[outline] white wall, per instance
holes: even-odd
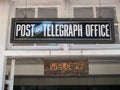
[[[93,74],[98,75],[113,75],[118,74],[116,75],[120,74],[120,63],[116,63],[110,64],[112,63],[108,64],[110,63],[106,64],[102,63],[103,64],[90,64],[89,67],[89,74],[91,74],[95,75]]]
[[[102,63],[98,64],[100,63],[90,63],[89,66],[89,75],[115,75],[116,73],[116,75],[120,74],[120,63],[112,63],[114,64],[110,63],[104,63],[106,64]],[[44,64],[26,64],[20,65],[22,64],[17,64],[15,68],[15,75],[28,75],[28,76],[32,75],[36,75],[40,76],[44,75]],[[9,64],[7,68],[7,74],[9,72],[10,68]]]

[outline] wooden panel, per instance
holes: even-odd
[[[56,60],[45,60],[44,63],[44,75],[47,76],[81,76],[88,75],[89,70],[88,67],[88,60],[58,60],[60,61]]]

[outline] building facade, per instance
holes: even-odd
[[[31,85],[38,86],[43,85],[41,86],[50,85],[116,85],[120,85],[120,50],[120,0],[0,0],[0,33],[1,31],[0,40],[0,90],[4,90],[5,84],[6,83],[8,84],[9,90],[12,90],[13,86],[16,85],[16,88],[20,86],[21,84],[22,88],[18,90],[25,90],[25,85],[27,86]],[[114,20],[115,42],[110,44],[88,43],[87,44],[81,43],[28,43],[11,43],[10,41],[11,31],[11,27],[12,23],[11,22],[12,18],[113,18]],[[88,60],[89,72],[88,76],[82,77],[58,77],[54,78],[48,77],[44,78],[44,60],[81,60],[81,56]],[[9,71],[10,73],[10,77],[8,81],[5,77],[5,76],[9,76]],[[30,89],[29,87],[29,90],[37,90],[35,89]]]

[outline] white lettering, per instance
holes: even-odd
[[[26,24],[28,25],[24,24],[17,24],[16,35],[16,36],[20,36],[18,35],[25,37],[23,36],[28,36],[29,37],[34,35],[34,28],[35,24]]]

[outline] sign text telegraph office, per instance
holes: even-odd
[[[111,19],[105,19],[96,18],[86,19],[82,19],[72,18],[74,19],[66,18],[42,19],[36,18],[32,19],[28,18],[22,18],[20,19],[14,18],[12,19],[11,38],[11,42],[13,43],[17,42],[16,43],[32,42],[31,43],[66,43],[114,43],[114,33],[113,26],[114,28],[113,20]]]

